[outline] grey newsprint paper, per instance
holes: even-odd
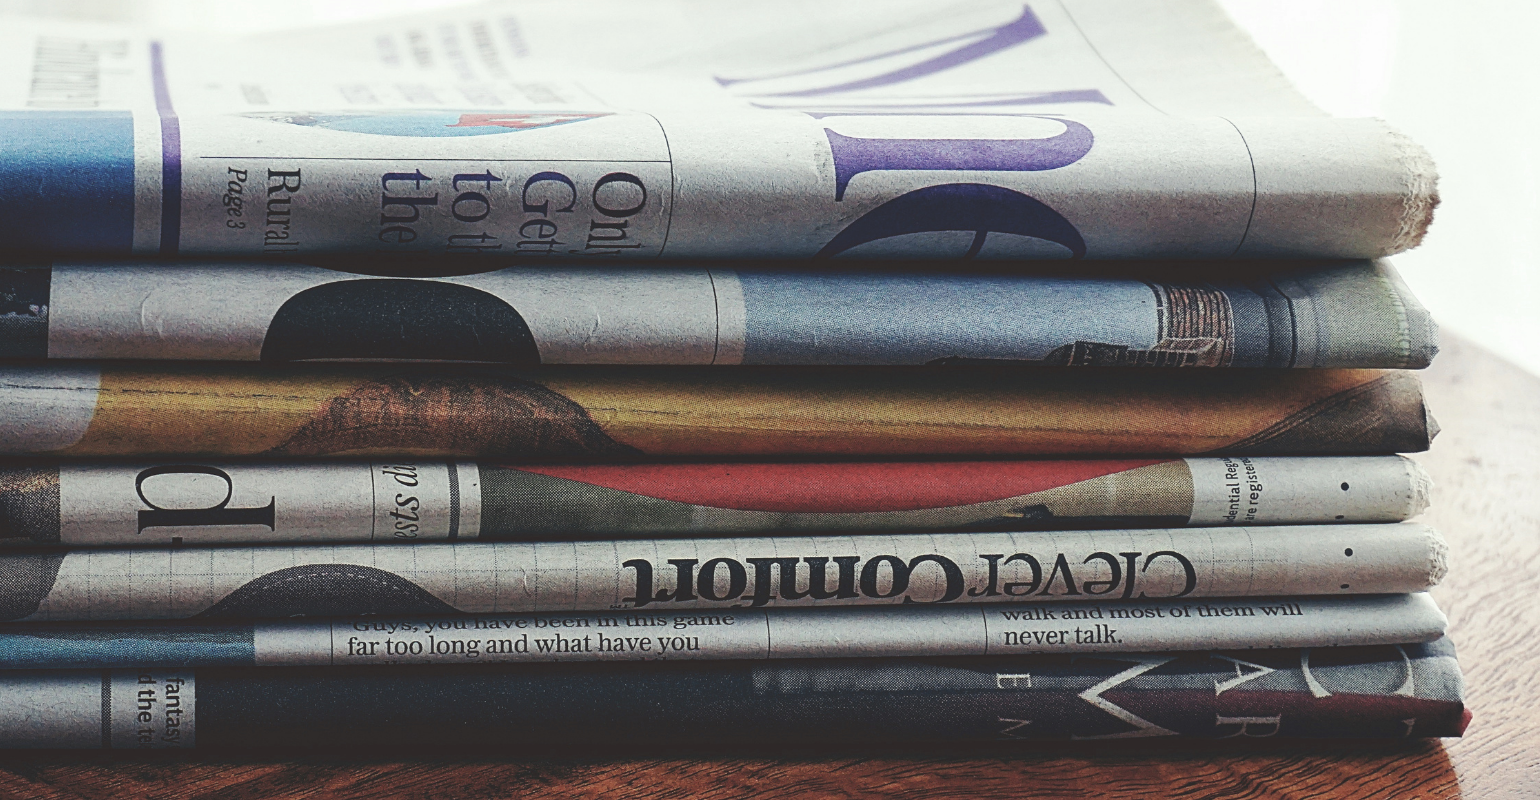
[[[392,277],[290,264],[207,262],[56,263],[52,266],[0,270],[0,357],[27,359],[151,359],[249,361],[349,360],[468,361],[535,364],[859,365],[1000,364],[1043,366],[1422,368],[1437,353],[1438,335],[1433,320],[1386,261],[1332,262],[1280,270],[1252,260],[1186,271],[1156,267],[1096,274],[1021,275],[946,269],[799,271],[711,267],[631,268],[509,268],[468,275]]]
[[[0,465],[0,545],[86,547],[282,543],[402,543],[819,532],[1063,529],[1400,522],[1425,510],[1432,482],[1418,464],[1401,456],[1330,456],[1074,461],[576,465],[504,465],[460,461],[302,462],[49,462]]]
[[[365,666],[158,668],[0,672],[0,748],[60,747],[126,750],[192,748],[333,747],[340,743],[420,750],[425,730],[438,745],[477,747],[529,744],[660,741],[679,742],[889,741],[1074,739],[1311,737],[1399,739],[1461,735],[1469,719],[1463,705],[1463,679],[1447,638],[1424,643],[1288,649],[1017,655],[958,658],[801,659],[766,663],[746,660],[680,662],[369,667]]]
[[[679,610],[437,617],[374,616],[365,618],[264,621],[81,623],[21,623],[0,627],[0,669],[486,663],[945,656],[1131,652],[1400,644],[1430,641],[1442,635],[1447,621],[1426,593],[1339,598],[1240,598],[1074,602],[1049,605],[900,606],[887,608]]]
[[[31,552],[0,555],[0,620],[59,620],[211,618],[430,614],[809,606],[892,605],[1111,599],[1165,599],[1258,596],[1383,594],[1421,591],[1439,582],[1446,569],[1446,544],[1431,527],[1409,522],[1398,524],[1155,529],[1016,533],[920,534],[571,542],[196,548]]]
[[[11,158],[19,164],[18,212],[4,219],[7,244],[27,251],[295,257],[338,250],[584,261],[700,257],[855,258],[1380,257],[1418,244],[1437,202],[1433,164],[1421,148],[1375,119],[1330,119],[1308,104],[1215,5],[1201,0],[980,0],[950,3],[892,0],[877,14],[860,2],[693,3],[611,1],[584,4],[506,2],[360,25],[256,35],[9,19],[0,93]]]

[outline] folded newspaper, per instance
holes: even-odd
[[[643,269],[508,269],[466,276],[405,278],[341,272],[307,266],[203,263],[56,264],[51,268],[0,269],[0,357],[31,359],[323,360],[435,360],[549,364],[675,364],[896,365],[980,363],[1023,365],[1421,368],[1437,351],[1437,332],[1431,318],[1386,262],[1331,263],[1281,271],[1245,262],[1183,275],[1147,267],[1140,276],[1058,277],[905,270],[825,273],[707,268]]]
[[[813,658],[818,657],[971,656],[1041,653],[1118,653],[1174,650],[1290,648],[1428,642],[1443,636],[1446,619],[1426,593],[1348,598],[1291,598],[1067,603],[1049,608],[1021,605],[819,609],[733,609],[727,612],[612,612],[492,616],[416,617],[377,616],[349,619],[136,623],[23,623],[0,627],[0,669],[243,666],[364,665]]]
[[[319,364],[272,367],[230,365],[0,366],[0,454],[81,456],[474,457],[489,459],[617,461],[655,458],[1032,456],[1037,455],[1292,455],[1379,454],[1425,450],[1436,431],[1413,372],[1365,370],[1015,370],[961,366],[929,368],[635,368],[553,367],[519,372],[502,366],[362,365]]]
[[[1425,509],[1431,484],[1421,466],[1401,456],[950,462],[676,464],[512,466],[469,462],[89,463],[65,462],[0,465],[0,546],[174,546],[212,544],[472,541],[707,535],[731,533],[1032,530],[1281,524],[1399,522]]]
[[[493,613],[646,609],[657,611],[805,606],[897,605],[1118,599],[1122,600],[1311,595],[1334,596],[1420,592],[1438,583],[1445,574],[1447,545],[1437,532],[1423,524],[1391,524],[1149,529],[1050,532],[918,534],[587,541],[349,545],[39,551],[0,554],[0,620],[37,621]]]
[[[244,36],[233,30],[182,33],[6,18],[7,51],[0,66],[0,233],[12,248],[114,254],[285,256],[341,251],[587,260],[713,257],[1105,258],[1302,256],[1375,258],[1417,245],[1437,203],[1433,165],[1424,151],[1377,120],[1327,118],[1301,98],[1214,5],[1200,0],[1124,3],[1105,0],[985,0],[948,4],[894,0],[873,15],[864,3],[823,2],[706,5],[660,1],[589,3],[578,26],[567,3],[506,3],[344,28]]]
[[[767,664],[745,661],[398,667],[233,668],[22,671],[0,673],[0,748],[39,748],[240,750],[253,747],[333,747],[340,743],[421,753],[424,744],[460,748],[603,743],[624,745],[817,742],[830,743],[960,740],[1119,739],[1170,737],[1257,739],[1300,737],[1396,739],[1461,736],[1469,720],[1460,669],[1447,638],[1424,644],[1299,649],[922,659],[814,659]]]

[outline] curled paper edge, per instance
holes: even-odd
[[[1434,484],[1427,470],[1419,463],[1403,456],[1403,460],[1407,470],[1411,492],[1408,501],[1406,518],[1410,519],[1424,512],[1431,504],[1431,492]]]
[[[1438,531],[1431,526],[1423,525],[1424,531],[1427,537],[1429,562],[1428,567],[1428,586],[1439,585],[1448,572],[1448,561],[1449,547],[1446,541]]]
[[[1389,246],[1389,253],[1398,253],[1418,247],[1431,224],[1440,199],[1437,186],[1438,180],[1436,165],[1427,150],[1406,135],[1388,126],[1386,130],[1406,178],[1406,187],[1403,199],[1403,209],[1397,231]]]

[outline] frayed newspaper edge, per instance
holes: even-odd
[[[1395,150],[1403,172],[1406,176],[1406,186],[1403,197],[1403,207],[1398,229],[1390,244],[1389,253],[1403,252],[1419,245],[1431,224],[1434,212],[1439,203],[1436,166],[1428,152],[1409,137],[1393,129],[1387,129],[1387,133]]]
[[[1429,555],[1428,573],[1430,586],[1441,584],[1448,571],[1448,544],[1439,532],[1430,526],[1425,526],[1425,531],[1428,539]]]
[[[1410,519],[1424,512],[1431,505],[1431,490],[1433,486],[1433,482],[1429,474],[1422,465],[1411,459],[1402,456],[1411,488],[1411,495],[1408,500],[1406,518]]]

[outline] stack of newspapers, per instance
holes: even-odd
[[[118,749],[318,745],[657,742],[1458,736],[1466,724],[1460,671],[1429,589],[1445,574],[1445,542],[1415,517],[1429,504],[1428,476],[1402,453],[1426,450],[1436,432],[1415,373],[1437,352],[1436,326],[1383,257],[1417,245],[1437,204],[1432,163],[1419,147],[1375,120],[1327,118],[1303,100],[1220,11],[1203,0],[694,4],[686,2],[489,3],[378,23],[245,36],[9,17],[0,93],[0,454],[0,745]]]

